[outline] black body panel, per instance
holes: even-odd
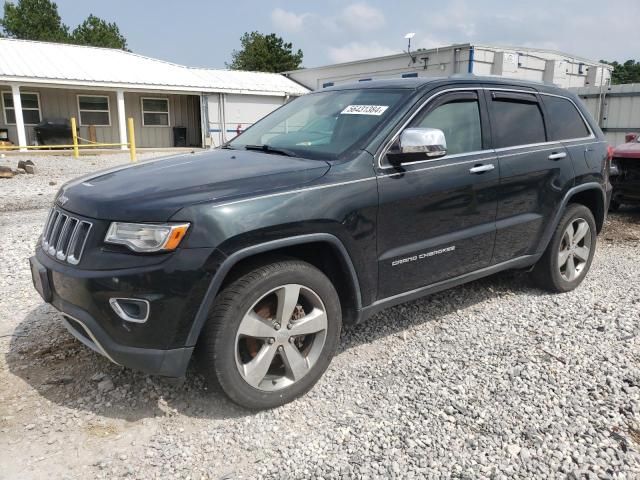
[[[210,308],[227,275],[237,263],[254,255],[310,243],[328,245],[345,273],[345,282],[353,289],[353,311],[343,317],[357,322],[388,306],[506,269],[532,266],[542,254],[566,205],[586,191],[594,193],[604,216],[610,193],[606,165],[606,141],[575,95],[546,85],[489,78],[451,78],[371,82],[337,88],[399,88],[411,91],[404,103],[378,132],[347,159],[327,161],[296,158],[257,151],[218,150],[177,156],[91,175],[64,185],[57,199],[58,206],[93,224],[81,262],[74,266],[54,258],[37,247],[35,275],[51,289],[48,298],[57,309],[86,326],[113,361],[154,373],[182,375]],[[437,105],[446,105],[449,92],[451,101],[477,101],[481,127],[478,150],[392,166],[385,158],[386,151],[409,123]],[[533,95],[549,129],[543,95],[563,96],[573,101],[591,130],[588,138],[548,140],[535,144],[499,147],[501,130],[492,109],[491,90],[523,90],[526,102]],[[191,225],[179,249],[171,253],[136,254],[124,247],[105,244],[103,240],[111,221],[146,222],[187,222]],[[130,323],[118,317],[108,303],[113,297],[138,298],[149,301],[151,314],[145,323]]]

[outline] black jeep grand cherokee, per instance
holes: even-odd
[[[589,269],[609,202],[607,145],[601,132],[575,95],[550,86],[488,78],[449,78],[370,82],[327,89],[301,97],[275,111],[219,150],[171,157],[95,174],[66,184],[58,194],[31,264],[36,289],[62,313],[66,327],[82,342],[117,363],[160,375],[182,377],[195,348],[205,372],[236,402],[252,409],[281,405],[308,391],[325,371],[336,349],[342,324],[361,321],[384,308],[507,269],[533,267],[533,276],[542,287],[561,293],[577,288]]]

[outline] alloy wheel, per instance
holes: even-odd
[[[328,321],[325,307],[319,296],[309,288],[298,284],[286,284],[267,292],[248,310],[240,322],[235,339],[235,359],[238,370],[243,379],[254,388],[265,391],[273,391],[288,387],[302,378],[312,369],[321,354],[326,338]]]
[[[577,218],[570,222],[564,232],[560,245],[558,256],[558,266],[561,275],[564,280],[571,282],[578,278],[588,263],[591,249],[591,234],[589,225],[587,221],[581,218]]]

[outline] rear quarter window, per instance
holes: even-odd
[[[590,132],[576,107],[570,100],[560,97],[542,95],[543,101],[547,112],[550,140],[565,140],[582,138],[590,136]]]

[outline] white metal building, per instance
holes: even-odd
[[[386,78],[417,77],[439,77],[457,74],[496,75],[521,79],[553,83],[564,88],[605,85],[609,83],[612,67],[577,56],[555,51],[520,47],[508,47],[473,44],[459,44],[438,48],[418,51],[331,65],[285,72],[288,77],[313,90],[344,83]]]
[[[175,143],[173,126],[186,129],[186,146],[201,147],[220,144],[291,98],[306,93],[308,89],[279,74],[191,68],[120,50],[2,38],[0,42],[0,129],[8,130],[9,140],[16,145],[24,146],[36,143],[34,126],[44,120],[77,118],[81,137],[87,139],[92,132],[96,141],[102,143],[127,143],[126,118],[134,117],[137,147],[172,147]]]

